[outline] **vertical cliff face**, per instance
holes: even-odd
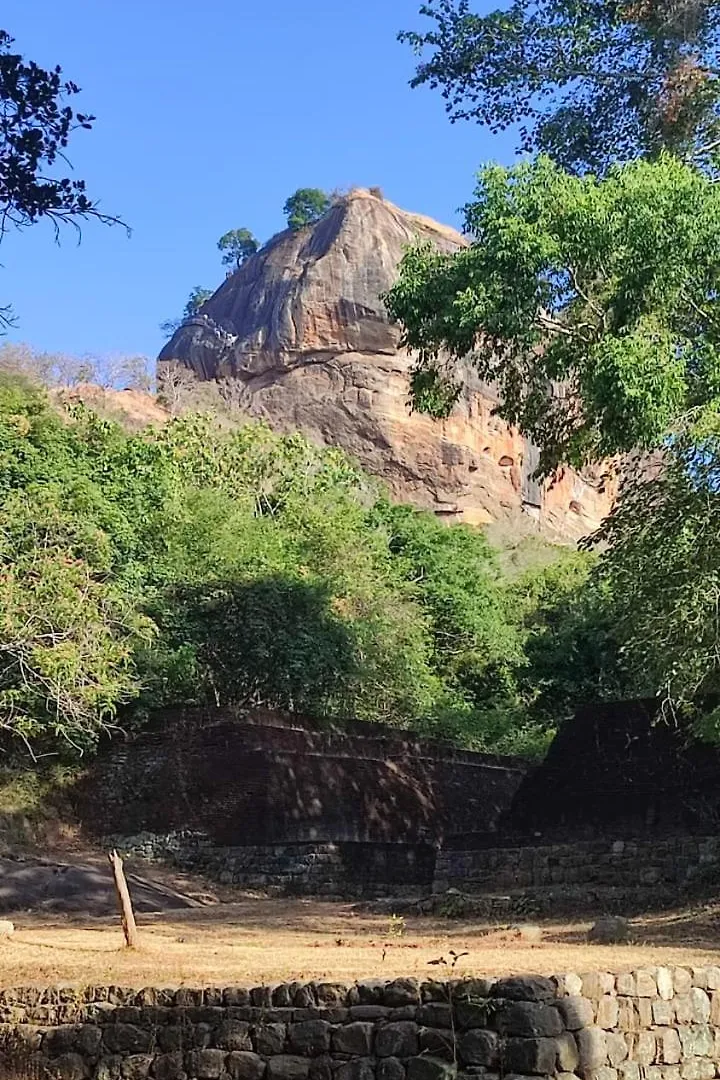
[[[399,346],[399,330],[389,320],[379,295],[393,284],[402,254],[413,242],[428,241],[448,252],[466,244],[462,235],[429,219],[403,211],[367,191],[357,190],[336,203],[316,226],[279,235],[226,280],[196,317],[181,327],[160,354],[160,362],[181,362],[203,379],[236,378],[243,408],[281,431],[300,430],[319,443],[342,447],[370,472],[380,477],[394,496],[454,520],[477,524],[497,523],[507,532],[540,532],[552,539],[574,539],[594,529],[610,507],[612,494],[600,476],[565,471],[553,484],[539,485],[531,479],[537,458],[533,447],[492,413],[495,400],[469,368],[464,392],[451,417],[442,423],[410,411],[407,402],[411,358]]]

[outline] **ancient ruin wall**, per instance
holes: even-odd
[[[418,983],[413,979],[360,982],[352,986],[318,983],[218,989],[132,990],[114,987],[5,990],[0,993],[0,1069],[7,1077],[46,1076],[74,1080],[390,1080],[449,1080],[482,1076],[487,1080],[532,1077],[592,1080],[711,1080],[720,1074],[720,967],[698,969],[656,968],[615,975],[606,972],[435,982]]]

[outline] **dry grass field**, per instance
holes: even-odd
[[[467,954],[456,965],[454,974],[558,973],[563,971],[622,970],[657,964],[696,966],[717,963],[720,956],[720,905],[633,920],[633,943],[620,946],[588,945],[584,939],[588,924],[542,923],[542,940],[533,945],[516,941],[507,930],[486,925],[422,917],[407,917],[402,934],[391,933],[389,917],[358,912],[352,905],[311,900],[250,900],[140,918],[141,948],[133,951],[124,950],[120,930],[115,921],[27,916],[16,917],[16,935],[0,944],[0,985],[5,987],[32,984],[111,984],[127,986],[252,985],[290,979],[322,979],[351,981],[356,978],[413,975],[423,978],[449,974],[449,967],[429,963],[454,951]]]

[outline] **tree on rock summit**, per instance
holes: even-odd
[[[237,269],[249,258],[259,250],[259,242],[247,228],[240,228],[229,231],[222,236],[218,242],[218,249],[223,252],[222,265],[233,266]]]
[[[298,190],[286,200],[284,210],[289,228],[293,230],[298,230],[308,225],[316,223],[329,209],[331,205],[331,198],[319,188],[303,188]]]

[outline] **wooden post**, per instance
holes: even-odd
[[[121,917],[121,922],[127,948],[135,948],[138,944],[138,934],[129,891],[123,868],[123,861],[118,852],[114,850],[107,855],[112,869]]]

